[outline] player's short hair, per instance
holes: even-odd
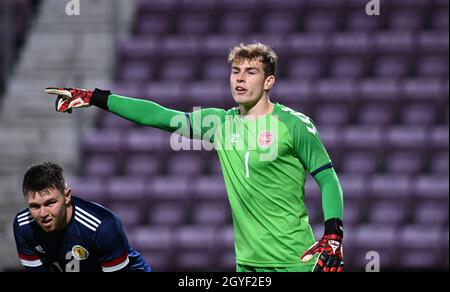
[[[266,78],[271,75],[275,75],[277,61],[278,57],[274,50],[270,46],[257,42],[252,43],[242,43],[238,45],[231,49],[228,58],[228,63],[236,62],[240,62],[246,60],[258,60],[263,63],[265,75]]]
[[[31,193],[39,192],[49,188],[53,188],[60,191],[63,194],[65,190],[66,186],[65,180],[63,174],[63,169],[58,165],[54,163],[50,162],[45,162],[41,164],[34,164],[29,167],[26,172],[24,176],[22,186],[23,194],[26,198]]]

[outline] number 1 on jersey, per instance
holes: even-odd
[[[250,153],[251,152],[247,151],[244,157],[245,157],[245,167],[246,177],[249,178],[249,159]]]

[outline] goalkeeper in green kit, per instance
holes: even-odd
[[[236,261],[236,271],[264,272],[287,271],[308,271],[341,272],[344,266],[342,246],[343,232],[343,196],[341,187],[330,158],[321,141],[317,130],[311,119],[303,114],[277,103],[272,103],[269,98],[269,91],[274,86],[277,56],[271,48],[261,43],[239,44],[231,50],[228,59],[231,66],[230,82],[232,95],[238,106],[229,110],[206,108],[186,113],[166,108],[150,101],[117,95],[105,90],[88,90],[72,88],[46,88],[47,93],[57,95],[56,110],[60,112],[71,112],[73,108],[85,107],[94,105],[134,122],[172,132],[194,139],[202,139],[212,143],[219,156],[233,218]],[[324,235],[319,241],[315,241],[304,200],[304,189],[307,172],[311,174],[320,187],[325,225]]]

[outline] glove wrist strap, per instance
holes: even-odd
[[[101,108],[105,110],[108,110],[107,102],[108,98],[111,93],[109,90],[103,90],[96,88],[94,91],[90,101],[90,104]]]
[[[332,218],[325,221],[325,230],[324,234],[335,234],[341,237],[342,239],[343,235],[343,224],[341,219],[337,218]]]

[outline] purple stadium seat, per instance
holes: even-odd
[[[150,15],[152,16],[139,19],[137,29],[138,35],[144,37],[146,36],[163,35],[167,34],[169,31],[169,16],[163,14],[159,15],[155,14]]]
[[[216,157],[214,157],[214,158],[210,160],[210,164],[209,171],[211,174],[211,175],[215,175],[220,176],[222,175],[222,171],[220,162],[218,158]]]
[[[408,269],[415,269],[438,268],[436,266],[440,256],[436,249],[431,250],[429,249],[410,249],[407,247],[406,249],[402,249],[398,257],[402,259],[398,264],[399,268]]]
[[[420,125],[429,126],[434,124],[436,120],[436,113],[435,106],[430,103],[422,104],[424,103],[409,103],[402,109],[403,113],[402,120],[403,124],[408,125]]]
[[[239,44],[243,40],[236,34],[227,34],[229,35],[221,34],[213,35],[206,36],[203,40],[202,47],[203,53],[205,57],[214,58],[220,58],[223,60],[228,54],[231,47],[235,44]]]
[[[305,15],[305,30],[308,32],[315,33],[317,32],[322,33],[326,33],[335,31],[337,27],[337,14],[332,12],[313,12]]]
[[[400,230],[399,237],[399,244],[405,248],[414,249],[422,249],[428,251],[437,249],[441,244],[441,235],[440,226],[420,225],[409,225]]]
[[[148,212],[149,223],[152,225],[163,226],[174,225],[178,225],[183,223],[185,219],[185,207],[181,203],[177,202],[173,203],[165,203],[153,204]]]
[[[269,13],[264,16],[261,25],[261,29],[263,33],[267,33],[286,34],[294,32],[296,24],[296,19],[293,14],[289,13],[280,13],[274,12],[276,13]]]
[[[360,78],[364,76],[365,66],[364,62],[362,58],[352,57],[341,57],[333,60],[331,64],[331,77],[336,78],[350,79],[353,78]]]
[[[231,13],[223,15],[221,20],[219,24],[219,29],[221,33],[226,34],[247,34],[252,32],[253,27],[253,23],[251,18],[247,14],[240,12],[242,13]]]
[[[386,202],[380,201],[382,202],[375,202],[371,207],[369,219],[371,223],[380,224],[386,224],[390,226],[394,226],[403,223],[405,219],[406,215],[406,211],[407,205],[403,202]]]
[[[431,169],[432,173],[437,174],[448,174],[449,172],[449,158],[448,147],[447,150],[436,152],[432,154],[431,165]]]
[[[183,83],[179,82],[171,81],[168,76],[169,80],[165,80],[161,82],[153,82],[145,89],[144,87],[144,92],[145,98],[163,105],[171,105],[180,103],[187,97],[185,93],[185,87],[186,87]],[[185,74],[184,72],[181,73]]]
[[[143,198],[146,191],[145,184],[146,180],[142,177],[138,177],[134,176],[130,177],[120,176],[122,177],[110,177],[107,187],[109,189],[110,199],[113,201],[132,201],[136,202]]]
[[[391,56],[387,56],[385,57],[381,57],[375,60],[374,65],[374,75],[378,78],[400,78],[404,77],[408,74],[408,70],[409,62],[404,58],[396,56],[397,57]]]
[[[197,199],[206,200],[217,200],[226,201],[227,197],[225,186],[222,176],[204,176],[202,177],[198,177],[194,179],[191,183],[192,189],[192,194],[193,198]]]
[[[423,148],[425,144],[427,137],[427,133],[424,127],[418,126],[396,126],[391,128],[387,131],[385,141],[385,145],[391,149],[417,150]]]
[[[347,149],[374,150],[378,150],[381,145],[383,141],[383,133],[379,127],[375,126],[361,126],[359,127],[348,127],[344,129],[342,134],[343,144]]]
[[[297,58],[290,61],[287,69],[289,78],[292,79],[302,80],[307,79],[313,79],[321,77],[322,72],[322,63],[320,58]],[[278,86],[278,82],[276,86]]]
[[[188,194],[189,187],[187,178],[179,176],[161,176],[153,178],[155,179],[146,186],[146,190],[150,190],[149,199],[156,201],[160,201],[173,200],[179,201],[185,198]]]
[[[319,130],[319,134],[323,143],[329,151],[335,150],[341,146],[340,133],[339,133],[337,128],[333,126],[321,126]]]
[[[141,85],[135,82],[130,81],[125,83],[115,82],[116,83],[110,85],[111,91],[115,93],[115,94],[127,96],[132,97],[140,97],[142,94],[142,90]]]
[[[449,72],[448,57],[431,56],[427,56],[418,60],[417,69],[417,75],[420,77],[424,77],[439,78],[447,76],[448,78]]]
[[[429,199],[448,200],[449,194],[449,180],[448,175],[424,175],[419,177],[413,181],[412,187],[412,191],[415,198],[422,199]]]
[[[196,70],[194,62],[189,60],[169,60],[163,64],[161,70],[161,76],[160,76],[163,81],[189,81],[195,78],[196,73],[195,70]]]
[[[143,14],[150,13],[154,14],[155,13],[167,13],[173,9],[176,3],[176,0],[150,0],[152,1],[144,0],[139,0],[138,5],[137,3],[138,11],[139,11]]]
[[[176,271],[187,271],[185,270],[194,271],[204,271],[205,269],[210,270],[214,259],[211,255],[204,251],[185,251],[177,253],[174,260],[175,261]]]
[[[136,228],[127,234],[128,235],[130,242],[137,250],[142,251],[152,250],[155,251],[161,251],[168,250],[172,248],[173,240],[173,234],[169,227],[165,226],[146,226]]]
[[[431,131],[429,139],[429,147],[434,150],[445,150],[445,148],[448,152],[449,146],[449,129],[448,124],[445,126],[434,127]]]
[[[231,69],[231,65],[226,62],[222,59],[211,59],[213,60],[208,60],[204,63],[203,68],[203,79],[209,80],[208,81],[208,82],[215,81],[223,82],[227,81],[230,75]]]
[[[371,125],[376,124],[382,126],[391,124],[393,119],[393,114],[392,107],[388,105],[378,104],[366,104],[359,108],[358,115],[358,120],[359,124],[364,125]]]
[[[313,87],[309,81],[295,80],[291,80],[287,81],[285,80],[281,80],[276,82],[276,84],[271,91],[271,96],[274,97],[284,104],[289,103],[300,103],[304,104],[309,102],[311,98],[312,94]]]
[[[199,156],[192,153],[191,151],[187,153],[183,153],[172,155],[171,156],[168,162],[168,170],[169,174],[173,175],[194,176],[200,174],[202,170],[202,160]]]
[[[361,206],[361,205],[356,202],[349,201],[351,202],[346,201],[345,203],[344,212],[345,224],[351,224],[349,225],[359,224],[361,216],[364,212],[364,211]],[[346,195],[344,192],[344,196]]]
[[[119,218],[124,226],[127,232],[137,227],[141,222],[141,214],[140,205],[137,203],[131,203],[125,204],[121,203],[119,204],[115,203],[109,206],[109,209],[115,213]]]
[[[316,181],[311,177],[307,177],[305,185],[305,197],[308,201],[309,202],[313,203],[321,198],[321,194],[320,189]]]
[[[148,128],[143,129],[132,129],[126,132],[124,139],[124,148],[126,152],[133,154],[141,154],[150,153],[160,149],[163,142],[162,139],[162,135],[160,134],[160,130]]]
[[[387,249],[387,250],[395,248],[395,243],[397,239],[396,235],[397,233],[394,227],[389,225],[383,224],[369,224],[367,225],[360,225],[357,229],[353,231],[354,234],[355,246],[364,249],[365,251],[383,249]],[[376,236],[373,235],[376,234]]]
[[[146,38],[135,38],[125,41],[121,44],[120,51],[122,57],[127,60],[131,60],[141,62],[149,62],[151,59],[156,57],[159,51],[160,46],[158,41],[153,38],[148,38],[146,35]]]
[[[78,196],[86,200],[91,201],[102,203],[106,201],[108,197],[108,191],[103,179],[102,178],[92,177],[85,177],[69,178],[67,181],[69,186],[72,190],[72,193],[74,196]]]
[[[356,55],[363,56],[368,53],[370,48],[369,41],[369,37],[367,33],[359,32],[353,32],[349,33],[337,33],[331,36],[330,45],[331,52],[337,55]]]
[[[412,34],[407,32],[401,31],[402,32],[394,31],[388,32],[379,32],[373,36],[373,48],[377,53],[392,54],[390,53],[397,54],[406,54],[411,53],[414,49],[414,40]]]
[[[92,130],[85,134],[82,139],[82,147],[86,153],[118,153],[122,150],[121,132],[115,129],[106,129],[98,131]]]
[[[182,11],[193,12],[201,12],[210,13],[215,10],[218,9],[218,1],[210,0],[180,0],[176,3]]]
[[[401,90],[400,95],[407,101],[422,101],[427,102],[440,100],[445,98],[444,88],[443,84],[437,79],[406,79],[401,86]]]
[[[389,17],[390,22],[389,23],[389,28],[390,30],[406,32],[407,31],[416,31],[421,29],[422,25],[422,15],[420,11],[406,10],[396,11],[392,13]]]
[[[213,227],[191,225],[193,226],[181,226],[175,230],[174,235],[174,241],[175,245],[178,249],[189,250],[193,251],[198,250],[206,251],[212,247],[213,247],[215,240],[215,233]]]
[[[193,82],[188,90],[190,91],[184,94],[188,95],[193,105],[197,105],[203,107],[217,105],[215,106],[222,105],[226,99],[232,99],[231,94],[229,90],[229,86],[224,82],[225,78],[224,80],[195,82]],[[228,70],[227,70],[229,75],[229,68]]]
[[[115,129],[128,129],[132,127],[137,124],[132,122],[117,115],[107,112],[105,112],[101,114],[101,125],[104,130],[106,130],[110,128]]]
[[[328,48],[328,43],[326,38],[324,34],[309,33],[307,34],[296,34],[291,37],[287,40],[285,45],[289,51],[288,50],[288,54],[295,56],[299,56],[303,57],[308,56],[321,56]]]
[[[381,175],[379,176],[373,176],[371,181],[369,181],[367,191],[369,194],[370,192],[374,199],[382,198],[395,201],[408,199],[411,195],[413,182],[409,176],[403,175]]]
[[[448,204],[443,204],[439,202],[429,201],[421,201],[416,203],[417,204],[414,210],[414,220],[416,224],[420,224],[434,226],[432,225],[439,226],[444,226],[446,223],[448,226],[449,215]]]
[[[193,211],[193,223],[196,224],[218,225],[222,225],[226,223],[231,222],[231,215],[229,205],[226,203],[219,202],[221,203],[203,203],[195,204]]]
[[[375,173],[377,166],[377,158],[376,153],[370,152],[362,152],[356,151],[358,152],[349,152],[345,157],[343,161],[343,169],[345,173],[354,174],[371,174]]]
[[[125,174],[131,176],[137,175],[146,176],[156,175],[159,171],[159,160],[156,156],[141,154],[133,155],[127,157],[125,164]]]
[[[348,102],[352,101],[355,96],[355,84],[352,80],[344,79],[343,80],[337,79],[328,79],[326,80],[322,79],[316,83],[317,90],[316,94],[317,94],[316,98],[322,101],[328,102],[333,101],[348,103]]]
[[[358,83],[359,87],[359,96],[362,100],[374,102],[379,103],[391,103],[398,99],[399,93],[399,86],[397,82],[393,80],[381,79],[368,79]]]
[[[211,16],[206,13],[185,14],[183,13],[178,20],[178,33],[182,35],[187,35],[204,34],[208,33],[211,27]]]
[[[83,165],[84,169],[84,174],[87,176],[102,176],[102,177],[114,175],[117,169],[117,158],[113,155],[96,154],[97,155],[88,156],[85,160]]]
[[[434,14],[432,18],[432,24],[433,30],[446,31],[448,32],[449,30],[449,22],[448,9],[446,10],[437,10]]]
[[[429,32],[421,32],[418,37],[418,43],[420,51],[427,54],[436,53],[446,55],[448,56],[449,44],[448,31],[441,31],[437,32],[431,31]]]
[[[200,43],[198,37],[185,35],[186,36],[178,36],[174,37],[174,36],[163,38],[161,41],[161,48],[160,55],[162,52],[164,56],[171,59],[179,57],[180,58],[195,58],[199,55]]]
[[[413,151],[407,152],[401,151],[399,152],[391,152],[386,159],[386,171],[391,174],[418,174],[421,170],[421,158],[420,153]]]
[[[363,176],[359,174],[348,174],[344,173],[339,175],[339,181],[340,181],[345,198],[355,201],[362,200],[367,200],[369,193],[368,187],[368,183],[367,179]]]
[[[367,15],[361,10],[357,10],[353,12],[349,14],[350,15],[346,18],[347,20],[347,28],[349,31],[358,32],[372,32],[377,30],[380,26],[380,21],[379,17],[367,17]]]
[[[250,11],[254,11],[256,6],[257,2],[256,0],[240,1],[242,0],[223,0],[222,3],[221,9],[226,12],[232,11],[235,12]]]
[[[261,5],[263,11],[285,12],[294,12],[302,6],[302,4],[306,1],[292,0],[285,0],[281,1],[277,0],[261,0],[263,1],[258,1],[258,6]]]
[[[334,125],[336,126],[345,125],[348,123],[350,114],[347,106],[343,105],[338,105],[326,104],[321,106],[316,110],[315,119],[316,124],[320,127],[322,125]]]
[[[152,67],[151,67],[145,63],[132,61],[134,62],[128,62],[122,65],[118,78],[123,82],[145,82],[151,79],[152,71]]]
[[[234,232],[233,227],[231,224],[220,228],[215,228],[215,240],[214,244],[216,249],[223,250],[230,250],[234,248]]]

